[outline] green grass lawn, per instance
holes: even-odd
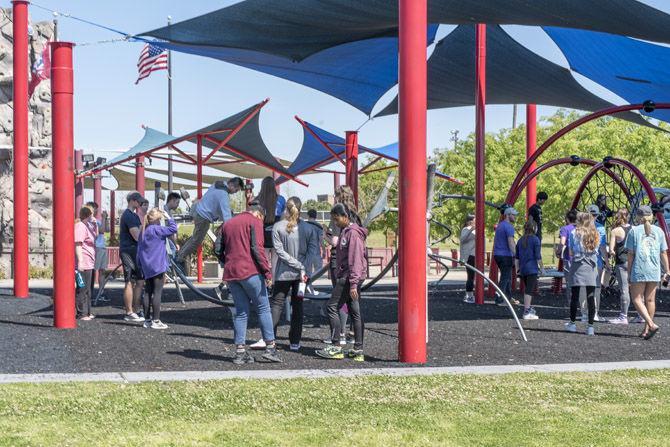
[[[106,383],[0,385],[0,446],[58,445],[81,446],[157,445],[299,446],[555,446],[667,446],[670,436],[670,370],[584,374],[514,374],[501,376],[459,375],[420,377],[361,377],[352,379],[282,380],[145,383],[128,385]]]

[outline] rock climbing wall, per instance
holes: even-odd
[[[38,85],[30,99],[29,121],[31,125],[29,136],[29,177],[30,199],[29,227],[31,258],[31,266],[43,267],[51,264],[52,195],[51,158],[51,96],[49,80],[45,80]],[[13,73],[11,8],[0,8],[0,276],[11,277],[11,257],[13,241],[13,206],[12,147],[13,130],[12,113]],[[31,66],[40,59],[47,42],[53,37],[54,27],[52,22],[30,23],[30,60]]]

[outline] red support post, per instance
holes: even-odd
[[[75,195],[74,197],[75,203],[74,207],[75,211],[75,219],[78,215],[78,211],[82,208],[83,204],[84,194],[84,180],[83,176],[75,179]],[[74,162],[75,172],[81,172],[83,169],[83,150],[79,149],[74,151]]]
[[[346,184],[352,189],[356,206],[358,206],[358,153],[359,149],[358,144],[358,131],[346,131],[345,149],[346,173]]]
[[[399,7],[399,248],[399,299],[398,306],[399,358],[402,363],[426,363],[427,313],[426,199],[427,191],[426,118],[427,94],[426,34],[427,26],[427,0],[399,0]]]
[[[75,309],[74,244],[74,169],[73,157],[74,152],[73,115],[73,75],[72,56],[74,44],[69,42],[50,42],[52,53],[51,82],[52,100],[52,154],[53,176],[53,258],[54,280],[53,291],[54,313],[54,324],[56,328],[76,328]]]
[[[485,262],[485,156],[485,128],[486,86],[486,24],[476,24],[476,87],[475,96],[476,118],[475,143],[475,205],[476,227],[475,267],[484,272]],[[475,304],[484,304],[484,282],[482,276],[476,275],[475,290]]]
[[[29,154],[28,69],[29,64],[28,35],[28,1],[22,0],[14,0],[13,5],[13,116],[13,221],[13,268],[14,296],[18,298],[27,298],[29,294],[29,212],[30,204],[28,179],[29,173]]]
[[[98,204],[98,209],[96,215],[95,214],[96,219],[100,219],[102,211],[102,178],[100,172],[99,174],[94,175],[92,181],[93,179],[93,190],[94,196],[93,201]]]
[[[144,156],[140,156],[136,158],[135,179],[135,188],[143,197],[145,193],[145,181]]]
[[[116,209],[115,190],[110,190],[110,208],[109,212],[110,224],[109,228],[110,230],[110,239],[114,239],[115,235],[115,227],[116,213]]]
[[[537,140],[536,132],[537,118],[537,106],[534,104],[526,104],[526,160],[532,158],[536,150]],[[526,212],[536,201],[537,187],[535,178],[534,178],[528,182],[526,189]],[[528,173],[536,170],[536,162],[533,162],[530,166]]]
[[[203,146],[202,141],[202,135],[197,135],[196,179],[197,189],[197,198],[200,199],[202,198],[202,181],[203,183],[202,174],[202,161],[203,163],[202,150]],[[202,284],[203,280],[203,263],[202,246],[199,246],[197,252],[197,282]]]
[[[338,191],[337,190],[341,185],[341,181],[340,174],[336,173],[334,173],[334,192]]]

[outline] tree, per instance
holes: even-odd
[[[318,211],[330,211],[330,210],[332,206],[330,203],[326,202],[322,202],[312,199],[308,199],[302,206],[303,211],[307,211],[311,209],[314,209]]]

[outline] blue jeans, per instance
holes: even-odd
[[[494,259],[499,269],[500,273],[499,287],[508,298],[511,298],[511,292],[512,272],[514,264],[514,258],[510,256],[494,256]]]
[[[235,306],[235,311],[233,312],[234,330],[234,341],[236,345],[245,345],[249,308],[251,303],[255,306],[258,316],[263,340],[267,343],[274,342],[273,323],[267,291],[264,279],[261,275],[255,275],[244,280],[228,282],[228,287],[232,295]]]

